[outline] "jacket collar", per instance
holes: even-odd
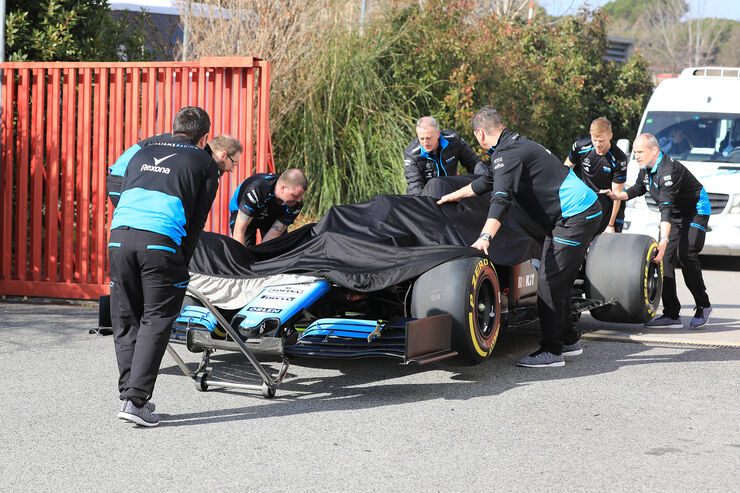
[[[445,149],[449,144],[449,142],[444,137],[440,132],[439,143],[439,151],[441,155],[441,151]],[[420,147],[421,150],[420,155],[423,157],[427,158],[432,159],[432,155],[426,151],[423,147]]]

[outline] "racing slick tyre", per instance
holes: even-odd
[[[480,363],[490,356],[499,334],[501,311],[499,282],[494,266],[488,259],[476,257],[469,257],[452,260],[433,268],[423,274],[414,282],[411,303],[411,315],[417,319],[435,315],[448,314],[452,315],[452,347],[457,350],[462,357],[473,363]]]
[[[589,248],[585,263],[586,295],[589,299],[606,300],[615,299],[614,303],[589,310],[591,314],[596,320],[607,322],[632,323],[645,323],[655,316],[661,298],[663,278],[662,262],[657,264],[652,261],[658,251],[658,245],[653,238],[643,235],[619,233],[621,234],[602,234],[596,237]]]

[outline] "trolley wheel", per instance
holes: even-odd
[[[270,399],[274,397],[276,392],[276,387],[272,387],[265,383],[263,383],[262,388],[262,396],[267,399]]]
[[[208,373],[204,373],[197,375],[195,378],[195,385],[197,390],[203,392],[207,391],[208,389],[207,379],[208,377]]]

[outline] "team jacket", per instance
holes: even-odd
[[[456,176],[459,162],[472,174],[483,174],[485,170],[485,165],[464,139],[452,130],[441,130],[440,139],[437,157],[428,153],[420,146],[418,138],[415,138],[403,153],[406,180],[408,185],[407,195],[420,195],[423,188],[427,181],[433,178],[443,176]]]
[[[603,156],[599,155],[595,150],[589,136],[578,140],[573,145],[568,159],[574,164],[573,170],[582,181],[593,190],[611,189],[612,183],[625,183],[627,171],[627,157],[612,141],[610,150]]]
[[[129,156],[121,186],[121,195],[112,217],[111,230],[124,226],[153,232],[168,236],[183,249],[187,262],[191,257],[218,189],[219,172],[216,164],[208,153],[189,142],[186,138],[161,135]]]
[[[159,140],[165,141],[172,138],[172,133],[164,133],[143,140],[129,147],[116,161],[108,170],[108,174],[106,182],[106,187],[107,193],[114,207],[117,207],[121,192],[121,187],[124,175],[126,171],[129,162],[134,154],[135,154],[143,147]]]
[[[240,184],[230,200],[229,208],[231,213],[230,224],[232,231],[238,210],[254,219],[247,229],[270,227],[277,220],[286,225],[292,224],[300,213],[302,206],[302,201],[293,206],[289,206],[279,201],[275,196],[275,188],[279,175],[260,173],[249,177]]]
[[[491,190],[491,202],[488,217],[501,220],[508,210],[514,197],[532,219],[550,230],[560,217],[572,217],[586,210],[597,201],[597,194],[582,182],[576,175],[548,150],[542,146],[505,128],[496,145],[490,149],[491,163],[485,174],[471,184],[474,192],[478,195]]]
[[[687,168],[678,161],[674,160],[661,152],[651,168],[640,168],[635,185],[626,190],[629,199],[649,193],[658,205],[661,215],[661,222],[667,222],[693,216],[697,214],[710,215],[711,209],[707,194],[702,185]]]

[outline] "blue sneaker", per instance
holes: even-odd
[[[578,341],[573,344],[563,346],[563,350],[562,355],[564,357],[576,356],[581,355],[583,351],[582,347]]]
[[[152,413],[146,406],[146,405],[140,408],[136,407],[130,400],[126,400],[125,403],[124,409],[118,413],[117,418],[131,422],[139,426],[152,427],[157,426],[160,421],[160,417],[156,414]]]
[[[643,324],[647,328],[683,328],[683,324],[680,318],[673,319],[666,316],[661,316]]]
[[[562,355],[557,355],[543,350],[539,350],[517,361],[516,365],[526,367],[538,368],[543,367],[561,367],[565,365],[564,359]]]
[[[695,307],[695,314],[690,323],[690,329],[697,329],[702,327],[707,324],[709,320],[709,316],[712,311],[712,307]]]
[[[149,401],[145,403],[144,407],[150,411],[148,412],[154,412],[157,406],[153,403]],[[129,401],[126,399],[124,399],[121,406],[120,412],[124,412],[126,407],[126,403]]]

